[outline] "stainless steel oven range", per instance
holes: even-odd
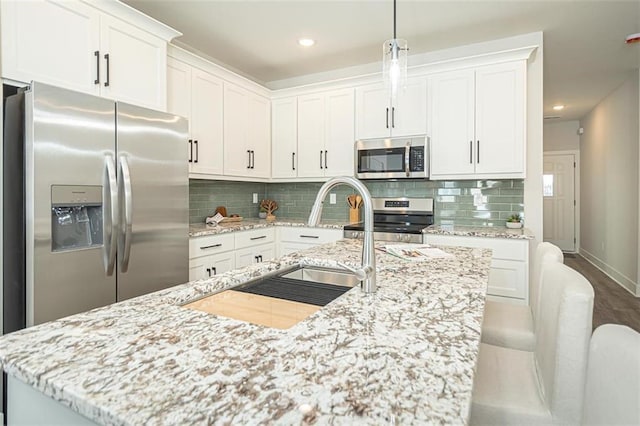
[[[434,223],[434,216],[433,199],[427,198],[373,198],[374,218],[374,240],[379,241],[422,243],[423,239],[422,230]],[[344,238],[362,238],[364,228],[362,222],[344,226]]]

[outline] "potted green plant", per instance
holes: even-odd
[[[522,222],[523,220],[522,216],[518,213],[516,213],[509,216],[506,222],[506,226],[509,228],[516,229],[522,228],[523,224]]]
[[[268,213],[267,212],[266,208],[262,206],[260,206],[259,217],[259,218],[264,219],[266,219]]]

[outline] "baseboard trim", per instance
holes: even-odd
[[[579,250],[578,254],[602,272],[623,288],[636,297],[640,297],[640,285],[632,280],[609,265],[605,262],[581,247]]]

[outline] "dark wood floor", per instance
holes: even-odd
[[[590,281],[594,288],[595,293],[593,323],[593,328],[603,324],[610,323],[627,325],[640,333],[640,298],[634,296],[611,279],[594,266],[579,255],[565,254],[565,264],[581,273]]]

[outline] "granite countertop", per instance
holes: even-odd
[[[443,250],[455,256],[414,263],[377,251],[378,292],[368,296],[356,287],[288,330],[268,328],[184,308],[179,304],[274,270],[300,263],[334,267],[337,260],[356,266],[360,263],[361,241],[343,240],[308,249],[270,262],[259,263],[204,280],[192,282],[6,335],[0,338],[0,363],[6,372],[92,420],[102,424],[298,424],[302,423],[375,424],[387,423],[410,424],[463,424],[468,420],[491,257],[490,250],[444,246]]]
[[[451,225],[431,225],[423,230],[423,234],[447,235],[452,236],[469,236],[495,238],[518,239],[524,239],[529,240],[534,238],[533,232],[525,228],[517,229],[512,229],[498,226],[494,227]]]
[[[272,222],[267,222],[266,219],[248,218],[244,218],[242,221],[226,223],[223,222],[216,226],[207,225],[203,223],[195,224],[190,224],[189,229],[189,236],[194,237],[219,234],[238,231],[243,231],[260,228],[275,226],[279,226],[300,227],[307,226],[306,219],[294,218],[278,218]],[[320,228],[335,229],[341,230],[348,222],[341,220],[322,220],[316,227]]]

